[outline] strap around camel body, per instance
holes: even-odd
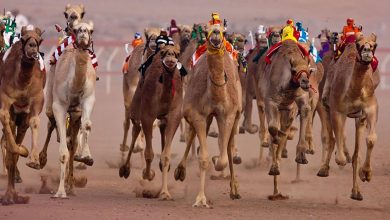
[[[73,35],[64,39],[63,41],[57,48],[54,52],[52,56],[52,59],[50,64],[53,65],[56,63],[62,54],[68,46],[74,44],[75,42],[75,36]],[[96,68],[98,67],[98,63],[97,58],[94,52],[89,50],[89,56],[90,56],[93,67]]]

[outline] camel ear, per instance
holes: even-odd
[[[370,37],[372,40],[372,41],[376,42],[377,36],[373,33],[371,33]]]
[[[91,21],[89,21],[88,26],[89,24],[89,29],[91,33],[92,34],[94,30],[94,23]]]
[[[42,30],[40,28],[37,27],[36,26],[35,31],[40,37],[42,34]]]
[[[147,28],[144,29],[144,34],[146,39],[149,40],[149,36],[148,33],[149,29]]]
[[[69,3],[68,3],[65,8],[65,11],[69,10],[71,8],[71,4]]]
[[[64,15],[66,19],[68,19],[68,15],[67,12],[64,12]]]
[[[357,42],[363,39],[364,36],[363,35],[361,32],[357,32],[359,33],[356,33],[356,40]]]
[[[82,10],[81,15],[81,19],[84,17],[85,13],[85,8],[83,4],[80,4],[79,6],[81,9]]]
[[[24,36],[27,32],[27,26],[23,26],[21,30],[21,36]]]

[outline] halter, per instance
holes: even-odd
[[[211,77],[211,75],[209,75],[209,78],[212,84],[218,87],[222,87],[226,85],[228,81],[228,77],[227,76],[226,71],[224,71],[224,78],[225,82],[221,84],[216,83]]]
[[[292,74],[292,81],[297,84],[299,84],[299,78],[303,75],[301,74],[306,73],[307,77],[310,78],[310,73],[308,71],[304,70],[299,70],[301,71],[296,72],[298,73]]]

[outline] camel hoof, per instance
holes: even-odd
[[[21,145],[19,145],[18,152],[18,153],[21,157],[25,157],[25,158],[29,155],[29,151],[28,150],[25,146]]]
[[[29,201],[30,197],[26,196],[19,196],[16,192],[11,195],[6,193],[0,200],[2,204],[2,205],[7,206],[5,205],[20,204],[27,204]]]
[[[219,134],[217,132],[213,131],[211,132],[210,133],[209,131],[208,136],[215,138],[218,138]]]
[[[38,162],[33,162],[31,161],[25,164],[27,165],[27,166],[34,169],[39,170],[40,168],[40,164],[36,163]]]
[[[159,200],[164,201],[172,201],[173,199],[169,193],[170,192],[160,192],[159,199]]]
[[[315,153],[314,149],[307,149],[305,153],[308,154],[314,155]]]
[[[192,206],[192,207],[199,208],[209,208],[211,207],[207,204],[206,197],[204,196],[197,196],[196,201]]]
[[[175,169],[174,176],[174,177],[176,181],[180,180],[182,183],[185,179],[186,175],[186,168],[183,166],[179,164],[179,166]]]
[[[120,147],[120,151],[125,152],[126,152],[130,149],[128,145],[124,144],[121,144]]]
[[[219,156],[213,156],[212,159],[212,163],[213,161],[215,171],[222,171],[226,168],[227,164],[222,164],[219,160]]]
[[[366,182],[369,182],[370,181],[372,177],[372,173],[371,169],[366,170],[362,168],[360,168],[359,171],[359,176],[362,182],[368,181]]]
[[[60,193],[62,192],[58,192],[50,198],[54,199],[58,199],[56,198],[65,199],[69,199],[66,193],[64,192]]]
[[[299,152],[296,157],[295,161],[299,164],[308,164],[308,160],[307,160],[304,152]]]
[[[248,133],[253,134],[257,133],[259,129],[260,128],[256,125],[252,124],[249,128],[247,126],[246,130]]]
[[[345,156],[346,156],[347,163],[352,163],[352,159],[348,152],[345,152]]]
[[[239,134],[244,134],[245,132],[245,128],[241,126],[239,128]]]
[[[263,142],[261,145],[261,147],[265,148],[269,148],[270,144],[267,142]]]
[[[282,151],[281,156],[283,158],[288,158],[288,150],[284,148]]]
[[[119,175],[122,179],[123,176],[126,180],[129,176],[130,174],[130,167],[125,165],[124,165],[120,167],[119,171]]]
[[[40,169],[43,169],[47,163],[47,153],[41,152],[40,151],[39,158]]]
[[[274,176],[280,175],[280,171],[278,166],[274,165],[272,165],[268,174]]]
[[[360,192],[352,192],[350,198],[354,200],[361,201],[363,200],[363,197]]]
[[[163,171],[163,167],[161,159],[159,163],[159,168],[162,173]],[[168,166],[168,173],[170,170],[170,163]]]
[[[268,196],[268,199],[273,201],[280,200],[285,200],[289,199],[289,196],[285,196],[279,193],[277,194],[276,194]]]
[[[15,180],[14,178],[15,183],[22,183],[23,181],[21,177],[19,176],[21,175],[15,175]]]
[[[237,155],[238,156],[234,156],[233,159],[233,163],[238,165],[239,164],[243,163],[242,162],[242,161],[241,157]]]
[[[230,198],[233,200],[237,199],[241,199],[241,197],[238,192],[238,182],[234,180],[235,181],[231,181],[230,184],[231,189],[230,194]]]
[[[323,165],[319,171],[318,170],[317,176],[322,177],[328,177],[329,175],[329,170],[331,168],[327,165]]]
[[[241,199],[241,196],[238,194],[236,194],[230,193],[230,198],[233,200],[237,199]]]
[[[91,156],[84,157],[78,156],[80,155],[75,155],[74,157],[74,161],[81,162],[89,166],[92,166],[94,162],[93,158],[89,157]]]
[[[151,168],[149,173],[146,173],[146,169],[144,169],[143,172],[143,179],[151,181],[154,179],[155,175],[155,171],[152,169]]]

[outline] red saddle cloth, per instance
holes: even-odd
[[[282,45],[282,42],[281,42],[274,44],[268,51],[266,55],[266,56],[265,60],[267,64],[271,64],[271,58],[278,50]],[[309,52],[301,45],[298,42],[297,45],[301,51],[304,56],[309,56]]]

